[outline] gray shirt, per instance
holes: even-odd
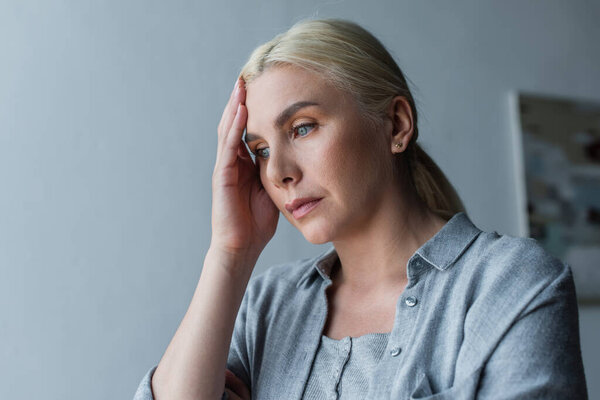
[[[373,378],[364,399],[588,399],[580,351],[577,302],[570,268],[544,251],[535,240],[483,232],[473,225],[465,213],[458,213],[451,218],[441,230],[416,251],[407,264],[408,285],[398,299],[394,324],[381,359],[367,374]],[[303,397],[321,340],[328,309],[325,290],[331,283],[329,272],[338,258],[335,249],[318,257],[272,267],[249,283],[236,320],[227,367],[246,383],[255,399],[299,399]],[[149,384],[154,368],[144,376],[136,394],[136,399],[153,399]]]
[[[377,378],[371,372],[376,370],[379,363],[385,355],[385,351],[389,337],[389,333],[374,333],[363,335],[359,337],[348,337],[338,340],[323,336],[303,395],[303,400],[319,400],[323,399],[332,400],[343,399],[348,400],[363,399],[368,390],[370,385],[377,384]]]

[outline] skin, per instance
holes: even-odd
[[[325,331],[330,337],[360,336],[365,333],[392,331],[396,300],[406,285],[406,267],[408,260],[420,246],[432,237],[447,222],[426,209],[398,173],[393,161],[400,150],[393,145],[402,142],[405,148],[413,133],[412,113],[407,101],[401,97],[394,98],[386,117],[376,126],[367,122],[359,107],[350,95],[335,88],[314,73],[294,67],[280,67],[267,70],[247,86],[246,104],[248,111],[247,129],[249,147],[257,156],[261,182],[269,196],[284,216],[312,243],[333,242],[341,262],[333,272],[333,284],[328,293],[331,306]],[[285,203],[297,197],[317,197],[322,199],[317,207],[298,220],[285,208]],[[297,110],[279,127],[274,122],[286,107],[299,102],[317,103]]]
[[[383,192],[380,185],[392,180],[392,154],[388,149],[389,144],[384,135],[372,135],[356,104],[350,97],[328,85],[312,73],[300,69],[288,67],[269,70],[248,85],[246,103],[249,113],[247,124],[248,145],[257,156],[261,181],[269,196],[284,216],[312,243],[322,243],[338,240],[347,240],[357,235],[369,224],[373,214],[370,208],[381,203]],[[285,207],[285,203],[304,196],[322,198],[319,206],[308,215],[298,220]],[[299,110],[288,117],[280,127],[273,123],[287,107],[298,102],[315,103]],[[267,148],[269,157],[262,156]],[[384,158],[375,156],[386,153]]]
[[[318,75],[291,66],[268,69],[244,88],[244,82],[237,80],[218,127],[218,148],[212,183],[212,238],[197,287],[187,312],[163,356],[152,378],[152,388],[155,399],[219,399],[224,390],[234,399],[250,399],[250,392],[242,381],[225,368],[237,313],[253,269],[260,254],[275,232],[280,211],[312,243],[333,242],[341,261],[332,273],[333,284],[328,292],[330,308],[324,334],[334,339],[374,332],[389,332],[393,326],[395,304],[406,283],[406,265],[409,257],[444,225],[445,221],[427,210],[417,199],[406,181],[394,166],[395,153],[402,152],[412,137],[412,115],[406,99],[399,97],[394,98],[385,117],[375,125],[368,123],[351,96],[332,87]],[[322,201],[308,214],[298,220],[286,210],[285,203],[299,197],[319,197]],[[242,140],[243,132],[247,127],[249,147],[259,155],[255,165]],[[296,109],[292,113],[282,113],[297,102],[317,103]],[[401,150],[395,147],[395,143],[403,143]]]

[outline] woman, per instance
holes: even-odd
[[[192,303],[157,368],[147,372],[135,398],[182,399],[252,398],[257,399],[358,399],[587,398],[580,352],[577,309],[570,268],[543,251],[535,241],[482,232],[470,222],[456,193],[432,160],[417,146],[417,110],[401,70],[377,39],[354,23],[336,20],[304,21],[255,50],[236,84],[219,126],[218,152],[213,178],[212,240]],[[275,232],[279,211],[312,243],[333,242],[333,248],[322,256],[274,267],[248,283],[257,258]],[[254,162],[246,147],[256,156]]]

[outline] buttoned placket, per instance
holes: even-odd
[[[302,343],[298,343],[298,348],[304,351],[298,352],[296,361],[299,366],[298,373],[301,378],[293,391],[294,395],[290,397],[300,399],[305,390],[311,368],[315,358],[327,317],[328,309],[326,290],[332,283],[323,267],[319,265],[317,267],[320,274],[323,278],[318,291],[318,295],[311,304],[313,309],[314,316],[313,323],[309,324],[309,329],[310,333],[301,337]]]
[[[417,255],[409,261],[408,270],[409,282],[397,302],[394,326],[388,346],[388,352],[391,357],[399,357],[403,351],[409,350],[405,347],[408,345],[414,329],[416,317],[419,309],[418,305],[423,285],[420,285],[420,274],[425,267],[424,261]]]
[[[378,379],[379,382],[394,382],[397,375],[403,365],[403,360],[408,352],[410,351],[410,347],[414,340],[414,332],[421,303],[425,300],[421,298],[424,287],[424,271],[428,268],[428,264],[417,254],[412,257],[407,266],[408,284],[396,303],[396,312],[393,329],[385,352],[384,358],[380,364],[380,370],[377,376],[384,379]],[[370,392],[368,398],[382,398],[389,395],[389,389],[382,385],[375,385],[370,388]]]
[[[339,353],[338,354],[339,356],[336,364],[333,370],[333,380],[334,384],[331,391],[330,396],[330,400],[337,400],[340,396],[340,387],[341,379],[350,356],[352,345],[353,345],[351,337],[345,337],[337,343]]]

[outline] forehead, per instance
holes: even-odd
[[[265,124],[272,125],[278,114],[288,106],[299,101],[308,101],[318,103],[321,108],[330,108],[341,105],[344,101],[345,95],[335,88],[316,73],[301,68],[290,66],[271,67],[247,85],[246,105],[248,110],[248,129],[252,130],[254,126],[259,127]]]

